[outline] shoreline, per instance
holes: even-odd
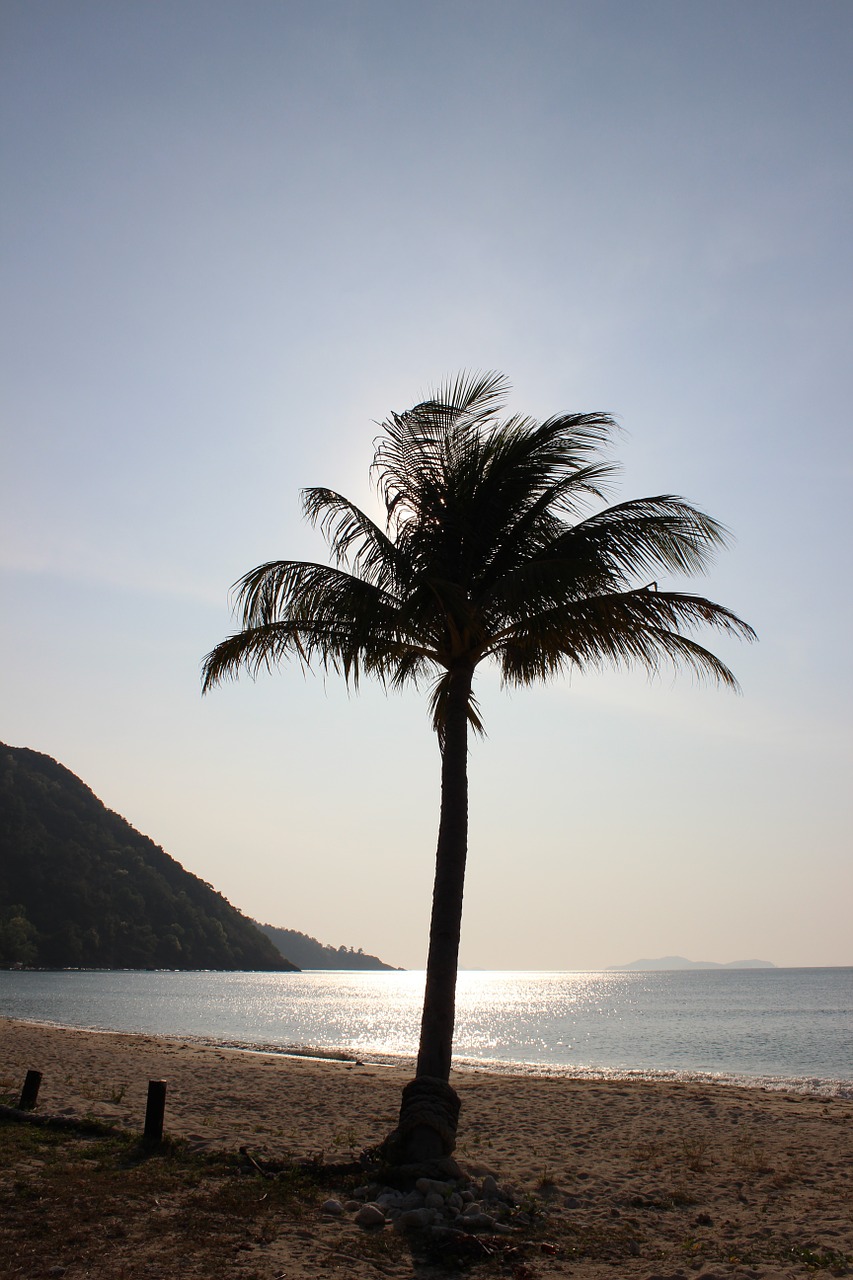
[[[244,1126],[227,1116],[214,1092],[198,1093],[199,1078],[220,1075],[231,1085],[241,1078],[251,1093],[263,1077],[298,1088],[324,1088],[346,1082],[344,1093],[356,1097],[367,1082],[377,1098],[401,1087],[413,1076],[415,1056],[367,1054],[307,1046],[282,1046],[76,1026],[0,1015],[0,1093],[15,1094],[14,1068],[22,1078],[31,1067],[43,1071],[44,1081],[38,1105],[59,1114],[87,1114],[133,1127],[129,1109],[130,1095],[140,1092],[143,1081],[173,1071],[178,1130],[183,1131],[191,1114],[215,1115],[223,1140]],[[553,1069],[534,1064],[496,1063],[473,1060],[454,1061],[450,1079],[464,1101],[485,1089],[515,1097],[542,1092],[571,1098],[589,1097],[694,1098],[771,1104],[775,1100],[813,1106],[837,1104],[853,1118],[853,1092],[848,1081],[799,1081],[799,1085],[839,1085],[843,1092],[827,1093],[818,1088],[790,1087],[774,1078],[757,1077],[748,1081],[719,1074]],[[387,1114],[389,1123],[396,1118],[397,1093]],[[258,1133],[270,1130],[255,1118],[252,1131]],[[48,1100],[65,1105],[47,1107]],[[276,1107],[278,1097],[266,1101]]]
[[[853,1099],[707,1083],[637,1080],[597,1080],[489,1072],[479,1068],[451,1073],[462,1107],[456,1157],[469,1178],[492,1177],[546,1206],[550,1221],[574,1238],[600,1241],[605,1252],[629,1230],[640,1240],[642,1258],[622,1258],[620,1276],[649,1280],[667,1257],[665,1275],[685,1276],[686,1242],[716,1260],[707,1275],[767,1280],[811,1275],[815,1256],[837,1259],[836,1275],[853,1270]],[[350,1160],[388,1135],[396,1123],[402,1087],[412,1073],[401,1065],[290,1055],[122,1032],[93,1031],[0,1018],[0,1092],[15,1102],[28,1069],[43,1072],[37,1111],[71,1118],[92,1118],[139,1132],[143,1126],[148,1080],[167,1080],[165,1134],[183,1141],[191,1152],[248,1150],[258,1160],[318,1159],[332,1163]],[[613,1276],[612,1264],[577,1258],[569,1270],[587,1280]],[[297,1263],[309,1246],[296,1242],[287,1274],[315,1276],[314,1263],[301,1272]],[[536,1264],[536,1277],[566,1274],[543,1259]]]
[[[807,1096],[853,1100],[853,1077],[784,1076],[768,1074],[754,1075],[725,1071],[680,1070],[663,1068],[597,1067],[512,1061],[453,1055],[453,1074],[484,1073],[491,1076],[590,1082],[678,1084],[800,1094]],[[17,1018],[0,1013],[0,1029],[5,1022],[108,1036],[135,1036],[212,1049],[225,1049],[239,1053],[390,1068],[411,1076],[414,1070],[415,1054],[386,1053],[338,1047],[244,1041],[191,1034],[178,1034],[77,1025],[48,1019]]]

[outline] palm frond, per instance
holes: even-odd
[[[309,562],[277,561],[258,566],[236,584],[235,611],[240,614],[241,629],[210,652],[203,662],[203,692],[244,670],[255,678],[261,669],[272,669],[286,659],[296,658],[307,668],[318,666],[339,672],[355,688],[362,670],[387,682],[394,680],[401,661],[411,675],[422,674],[434,660],[430,650],[408,631],[394,598],[373,584],[334,567]]]
[[[709,626],[721,632],[747,640],[756,639],[753,629],[733,612],[705,598],[688,594],[659,592],[646,588],[633,591],[583,598],[523,619],[492,640],[489,650],[499,661],[504,682],[513,685],[523,685],[547,678],[573,667],[579,670],[613,665],[636,666],[656,674],[665,662],[676,665],[683,660],[698,676],[737,690],[737,683],[731,671],[713,654],[684,634],[684,629]]]
[[[576,524],[554,548],[545,550],[542,555],[559,554],[571,544],[586,542],[590,548],[596,548],[614,569],[619,568],[625,575],[640,575],[663,570],[691,575],[705,571],[717,550],[727,545],[731,535],[724,525],[676,495],[657,495],[614,505]]]
[[[446,670],[435,678],[430,689],[429,706],[433,728],[438,736],[440,744],[443,743],[444,729],[447,713],[451,675]],[[481,716],[478,701],[472,694],[469,698],[467,706],[467,715],[469,726],[480,737],[486,737],[485,729]]]
[[[496,371],[463,371],[445,380],[429,393],[419,408],[434,405],[439,412],[448,410],[455,416],[463,416],[471,426],[485,422],[504,405],[512,386],[506,376]]]
[[[389,591],[401,567],[399,551],[394,542],[359,508],[337,492],[323,487],[305,488],[302,493],[303,512],[310,524],[319,525],[337,565],[348,565],[355,574]]]
[[[510,385],[501,374],[489,373],[464,373],[436,389],[428,398],[403,414],[393,414],[382,424],[383,434],[376,443],[372,474],[385,504],[389,526],[398,515],[404,519],[425,514],[431,498],[442,491],[448,479],[458,468],[467,445],[488,423],[505,400]]]
[[[605,484],[616,469],[609,463],[596,462],[560,476],[538,491],[528,492],[527,497],[512,504],[503,500],[506,507],[501,521],[482,520],[478,528],[484,544],[477,590],[485,595],[503,579],[538,557],[544,558],[544,549],[555,544],[567,530],[565,516],[577,514],[581,504],[593,497],[603,497]]]
[[[236,679],[242,670],[254,680],[262,670],[272,671],[286,658],[293,655],[304,656],[298,629],[286,623],[272,623],[265,626],[245,627],[227,637],[205,656],[202,663],[202,692],[207,693],[212,689],[230,679]]]

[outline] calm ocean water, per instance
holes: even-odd
[[[599,1077],[705,1078],[853,1097],[853,968],[610,973],[461,972],[458,977],[456,1059],[495,1068]],[[0,1015],[70,1026],[160,1034],[256,1048],[342,1050],[373,1059],[412,1057],[416,1047],[424,978],[423,972],[296,973],[112,972],[0,972]]]

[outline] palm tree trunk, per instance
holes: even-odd
[[[467,850],[468,822],[467,732],[468,728],[468,709],[473,673],[473,669],[457,668],[451,674],[447,713],[442,748],[441,803],[424,1005],[416,1075],[449,1081],[455,1013],[455,996]]]
[[[455,1015],[455,997],[467,847],[468,817],[468,708],[474,669],[466,666],[452,670],[442,745],[441,804],[425,992],[416,1078],[404,1088],[398,1127],[384,1145],[386,1158],[392,1165],[414,1168],[440,1176],[458,1176],[459,1171],[452,1159],[461,1102],[449,1083]]]

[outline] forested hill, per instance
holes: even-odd
[[[296,931],[259,923],[259,928],[275,943],[279,950],[302,969],[343,970],[394,970],[394,967],[373,956],[352,948],[327,946],[312,937]]]
[[[219,969],[228,970],[296,970],[260,930],[205,882],[197,878],[117,814],[107,809],[81,780],[50,757],[31,750],[0,745],[0,966],[21,965],[43,967]]]

